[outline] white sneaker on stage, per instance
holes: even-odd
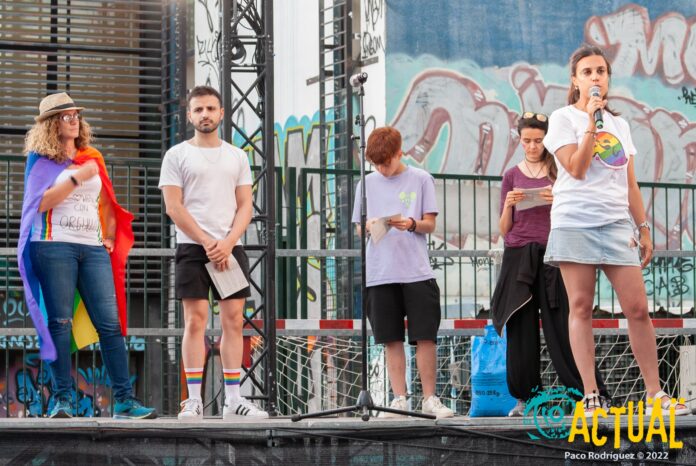
[[[437,419],[448,418],[454,416],[454,411],[447,407],[443,405],[439,398],[433,395],[423,401],[422,411],[424,414],[428,414],[435,415]]]
[[[240,417],[245,417],[263,419],[267,419],[269,416],[267,412],[262,410],[253,403],[243,398],[229,403],[226,402],[223,409],[223,419],[228,420]]]
[[[394,397],[389,407],[395,409],[404,411],[408,411],[408,404],[407,400],[405,396],[398,396]],[[404,418],[409,416],[394,413],[390,413],[381,411],[378,416],[380,418]]]
[[[178,420],[197,421],[203,420],[203,407],[202,400],[195,398],[190,398],[181,402],[182,409],[178,415]]]

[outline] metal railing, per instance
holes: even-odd
[[[173,297],[173,230],[165,215],[158,185],[160,160],[112,158],[107,160],[119,201],[135,215],[136,243],[129,260],[127,275],[129,332],[128,345],[137,394],[165,414],[176,414],[183,390],[180,374],[182,324],[180,306]],[[358,172],[350,170],[276,168],[276,222],[277,318],[282,319],[359,319],[359,252],[355,232],[349,232],[354,249],[321,249],[319,214],[314,203],[319,186],[330,184],[338,177],[347,177],[348,192],[341,194],[352,201]],[[429,236],[430,256],[441,290],[444,318],[488,318],[488,308],[496,277],[502,242],[497,230],[500,177],[435,175],[440,212],[436,233]],[[0,245],[0,359],[0,416],[40,415],[50,408],[50,370],[38,360],[35,332],[25,310],[15,255],[21,205],[24,158],[0,155],[0,223],[7,233]],[[696,270],[694,266],[694,186],[688,185],[645,184],[641,186],[651,218],[657,251],[651,266],[644,273],[651,301],[651,317],[694,317]],[[82,415],[96,415],[109,409],[110,391],[98,351],[92,348],[75,353],[76,393]],[[349,277],[326,274],[325,286],[347,297],[348,306],[337,309],[321,295],[321,268],[345,262],[335,269],[355,271]],[[210,351],[208,378],[219,372],[216,339],[221,333],[216,307],[211,304],[207,343]],[[620,316],[611,288],[599,274],[596,315],[609,318]],[[245,391],[252,396],[260,394],[253,371],[246,375]],[[245,244],[258,244],[258,231],[253,221],[245,236]],[[253,332],[247,331],[245,364],[255,345]],[[221,385],[210,382],[206,399],[215,400]],[[695,329],[675,330],[668,325],[662,332],[693,334]],[[444,333],[458,335],[478,332],[472,329]],[[213,402],[207,412],[215,415],[220,406]],[[248,310],[255,309],[255,294],[249,299]],[[261,270],[254,270],[257,280],[261,282]],[[331,223],[330,211],[323,216]],[[252,258],[260,252],[250,251]]]

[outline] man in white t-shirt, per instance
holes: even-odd
[[[188,95],[187,117],[195,129],[194,137],[169,149],[163,160],[159,185],[163,193],[167,214],[175,224],[177,241],[175,279],[176,298],[182,300],[185,324],[182,345],[182,355],[188,390],[188,399],[184,400],[178,418],[185,420],[202,420],[203,416],[201,385],[206,353],[204,339],[208,315],[208,297],[211,290],[219,304],[222,333],[220,348],[225,384],[225,403],[222,418],[232,419],[238,416],[267,418],[268,414],[241,396],[239,389],[243,348],[243,312],[245,299],[251,295],[249,286],[228,296],[221,296],[213,283],[205,265],[211,261],[218,271],[227,271],[237,262],[249,281],[249,262],[240,240],[252,218],[252,175],[245,152],[220,139],[217,130],[224,114],[219,93],[209,86],[196,86]]]

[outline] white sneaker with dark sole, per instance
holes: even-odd
[[[269,416],[267,412],[262,410],[253,403],[244,398],[228,403],[226,402],[223,409],[223,419],[227,420],[234,419],[241,417],[263,419],[267,419]]]

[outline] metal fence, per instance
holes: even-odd
[[[119,201],[134,214],[135,245],[128,264],[127,283],[129,330],[128,342],[131,371],[138,395],[166,415],[175,414],[185,393],[180,372],[182,323],[179,305],[173,297],[173,229],[165,215],[158,183],[160,164],[158,160],[112,158],[107,160]],[[348,232],[353,249],[335,249],[330,235],[322,239],[329,249],[321,249],[321,232],[335,232],[331,208],[340,204],[329,197],[322,216],[319,211],[320,186],[348,186],[348,192],[333,190],[335,195],[352,201],[358,173],[350,170],[288,169],[276,168],[277,274],[277,318],[309,322],[313,319],[356,319],[360,317],[358,239],[352,230]],[[497,229],[500,177],[435,175],[438,203],[441,209],[435,234],[429,236],[431,262],[441,288],[444,317],[452,319],[486,319],[502,245]],[[38,359],[36,336],[24,305],[15,252],[21,208],[24,161],[22,157],[0,156],[0,222],[6,233],[0,244],[0,323],[0,416],[12,417],[44,414],[52,404],[50,370]],[[696,271],[694,267],[694,186],[688,185],[645,184],[640,185],[650,214],[655,244],[662,250],[644,272],[653,318],[691,318],[694,314]],[[111,412],[109,382],[96,347],[75,353],[75,397],[80,415],[99,415]],[[219,414],[221,389],[218,350],[220,328],[216,306],[211,303],[207,345],[210,355],[206,370],[207,414]],[[620,317],[612,290],[601,275],[598,283],[595,316],[609,318]],[[354,330],[323,330],[306,326],[302,329],[278,329],[279,339],[294,335],[355,335]],[[261,393],[258,371],[252,370],[244,375],[243,392],[252,397]],[[254,366],[258,342],[253,332],[248,332],[245,342],[245,367]],[[660,332],[689,335],[696,333],[694,328],[675,329],[671,319],[665,319]],[[245,244],[261,244],[257,224],[253,221],[245,236]],[[442,332],[451,336],[475,334],[479,329],[453,329]],[[322,270],[353,270],[348,274],[322,273]],[[256,293],[249,299],[248,309],[255,309]],[[260,283],[261,270],[252,271]],[[295,382],[279,377],[279,384]],[[602,332],[621,333],[621,328]],[[322,286],[332,293],[321,293]],[[321,226],[320,218],[329,224]]]

